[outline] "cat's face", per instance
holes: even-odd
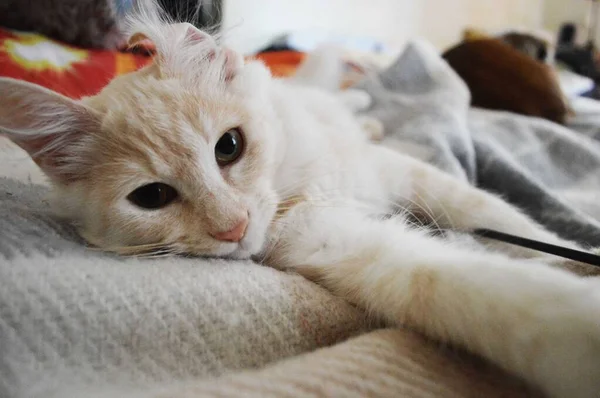
[[[3,80],[0,87],[21,93],[8,98],[0,115],[0,126],[13,140],[26,149],[53,180],[59,205],[76,222],[83,237],[94,245],[123,253],[139,253],[163,248],[177,252],[205,255],[245,258],[260,251],[277,205],[277,198],[272,186],[274,163],[275,124],[264,98],[270,78],[264,67],[256,64],[239,65],[223,74],[227,78],[215,79],[166,73],[159,63],[141,71],[115,79],[98,95],[76,103],[32,86]],[[49,101],[57,102],[56,114],[62,114],[63,122],[50,125],[48,120],[33,122],[29,118],[44,119]],[[27,131],[45,126],[53,132],[62,129],[58,134],[38,134],[29,140]],[[230,59],[216,57],[211,68],[231,68]],[[27,107],[38,108],[26,113]],[[199,70],[196,75],[211,72]]]
[[[246,256],[259,250],[276,204],[276,197],[271,187],[272,153],[272,139],[267,115],[260,113],[260,107],[252,106],[252,93],[243,91],[243,81],[233,81],[224,89],[207,88],[200,90],[185,88],[178,79],[160,80],[149,74],[145,76],[131,75],[114,82],[98,96],[86,102],[101,114],[101,128],[90,155],[93,159],[87,178],[81,180],[77,188],[64,191],[68,196],[77,198],[83,237],[100,246],[155,244],[173,244],[176,250],[200,254]],[[254,78],[237,74],[239,79]]]

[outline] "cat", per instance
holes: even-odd
[[[0,132],[24,149],[50,178],[59,211],[76,225],[81,235],[92,245],[121,254],[164,253],[245,259],[253,258],[275,268],[296,271],[393,324],[411,327],[434,339],[460,345],[536,385],[553,398],[597,397],[600,390],[600,283],[592,278],[585,279],[553,266],[549,256],[527,251],[507,255],[458,237],[443,238],[411,225],[403,215],[413,210],[428,214],[443,228],[465,231],[484,227],[573,248],[579,245],[559,238],[498,197],[478,189],[423,162],[369,141],[368,136],[347,105],[332,93],[287,80],[273,79],[266,67],[218,44],[212,37],[190,25],[143,21],[132,25],[131,45],[147,39],[157,48],[154,63],[137,72],[117,77],[97,95],[75,101],[33,84],[0,78]]]

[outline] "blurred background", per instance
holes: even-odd
[[[392,63],[411,39],[425,39],[442,54],[465,41],[477,37],[499,38],[540,61],[556,65],[562,70],[561,83],[569,85],[566,91],[597,97],[596,83],[600,80],[596,42],[600,37],[597,21],[599,0],[289,0],[158,0],[171,15],[183,18],[201,28],[212,28],[222,35],[224,43],[247,56],[257,56],[263,59],[277,76],[291,75],[307,54],[323,44],[335,44],[342,49],[349,68],[362,73],[370,69],[384,67]],[[0,75],[16,77],[38,83],[74,97],[95,93],[116,75],[134,70],[147,63],[152,49],[128,48],[121,27],[126,15],[138,0],[63,0],[59,2],[48,0],[1,0],[0,5],[0,39],[13,38],[0,48]],[[49,43],[69,45],[89,52],[60,52]],[[66,80],[56,74],[63,63],[71,71],[80,68]],[[42,59],[53,64],[53,68],[31,67]],[[39,46],[41,38],[53,40]]]
[[[239,50],[252,52],[279,34],[300,30],[314,30],[342,35],[365,36],[380,40],[394,49],[401,47],[408,39],[418,36],[428,39],[441,49],[457,42],[465,28],[471,26],[492,31],[516,27],[557,29],[563,21],[573,19],[580,23],[589,1],[583,0],[390,0],[306,0],[302,1],[288,0],[223,0],[223,27],[227,32],[230,44]]]
[[[408,39],[418,36],[430,41],[441,50],[457,42],[465,28],[472,27],[492,32],[516,28],[542,30],[556,33],[564,22],[574,22],[581,31],[587,30],[593,1],[587,0],[368,0],[300,0],[222,0],[222,10],[223,24],[229,43],[238,50],[252,52],[269,42],[275,36],[293,31],[313,30],[341,35],[364,36],[380,40],[394,49],[401,47]]]

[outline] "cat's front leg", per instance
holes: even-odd
[[[600,391],[600,285],[531,260],[518,260],[476,249],[459,242],[450,242],[428,236],[422,231],[407,228],[405,224],[397,219],[382,221],[371,219],[358,210],[336,206],[299,204],[279,221],[267,261],[272,266],[297,271],[350,301],[393,323],[412,327],[435,339],[460,345],[540,387],[552,398],[597,398]]]
[[[509,203],[494,195],[471,185],[424,162],[381,147],[373,149],[373,161],[376,166],[381,183],[390,199],[432,219],[441,227],[470,232],[476,229],[490,229],[561,246],[580,249],[577,244],[563,239],[549,231]],[[542,256],[556,261],[556,257],[510,245],[502,245],[502,249],[520,256]]]

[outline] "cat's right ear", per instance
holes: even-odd
[[[78,154],[81,149],[82,138],[88,133],[99,128],[99,119],[92,110],[77,102],[57,93],[37,85],[9,78],[0,78],[0,135],[5,136],[25,150],[38,165],[51,179],[64,184],[77,180],[80,175],[81,166],[77,163],[80,158]]]

